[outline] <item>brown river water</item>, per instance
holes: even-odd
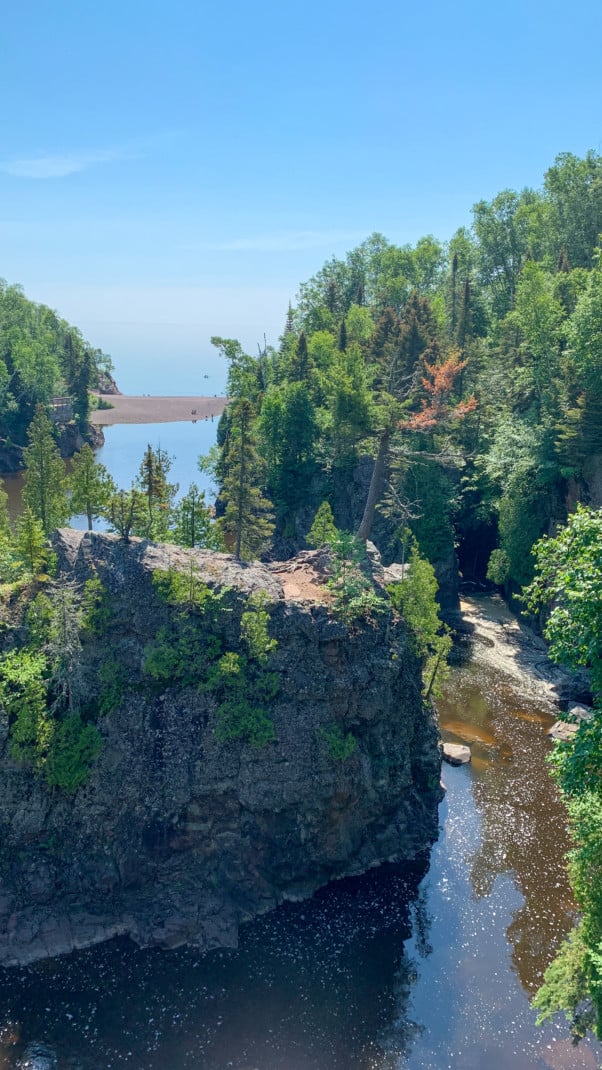
[[[200,957],[191,951],[141,951],[124,940],[0,976],[0,1070],[13,1070],[30,1041],[43,1041],[57,1052],[59,1070],[100,1070],[125,1067],[140,1070],[479,1070],[592,1070],[600,1065],[600,1050],[592,1042],[573,1048],[564,1019],[538,1028],[529,1002],[555,949],[574,921],[574,906],[562,863],[568,846],[563,811],[545,767],[550,746],[545,733],[555,718],[547,700],[524,694],[515,681],[478,659],[454,667],[439,707],[442,738],[472,744],[473,761],[469,766],[442,769],[447,792],[440,813],[441,833],[426,869],[387,866],[359,878],[335,883],[305,903],[289,904],[243,928],[239,949]]]

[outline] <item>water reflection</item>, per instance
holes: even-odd
[[[200,455],[207,454],[215,443],[217,423],[203,420],[195,423],[180,422],[160,424],[120,424],[104,428],[105,444],[96,453],[97,461],[103,463],[119,487],[127,489],[137,477],[144,452],[149,443],[155,448],[160,446],[174,460],[169,480],[180,485],[180,494],[187,492],[190,483],[195,482],[199,488],[209,494],[214,488],[208,475],[199,471],[197,462]],[[8,508],[11,518],[16,518],[22,510],[23,472],[3,477],[4,488],[8,496]],[[72,524],[77,527],[87,527],[83,517],[80,521]],[[100,531],[103,525],[96,525]]]
[[[42,1038],[58,1050],[61,1068],[130,1067],[147,1070],[161,1067],[252,1070],[324,1070],[327,1066],[364,1070],[393,1068],[408,1049],[416,1029],[407,1019],[406,1006],[415,970],[403,950],[411,932],[409,904],[414,902],[420,874],[396,867],[386,867],[358,879],[340,882],[319,893],[310,903],[291,904],[243,929],[240,950],[201,957],[190,952],[139,951],[122,941],[3,977],[0,992],[6,1022],[13,1022],[13,1044],[5,1053],[5,1067],[12,1067],[27,1041]]]
[[[0,977],[0,1070],[12,1070],[29,1040],[43,1040],[57,1049],[60,1070],[95,1070],[128,1067],[138,1070],[336,1070],[596,1070],[600,1063],[599,1049],[591,1043],[573,1049],[564,1020],[538,1028],[528,1000],[559,941],[571,926],[573,907],[562,861],[567,844],[562,808],[544,765],[549,746],[544,733],[552,718],[546,708],[522,701],[508,681],[481,667],[469,665],[453,671],[440,712],[444,737],[473,743],[472,766],[444,770],[447,794],[440,811],[441,832],[426,875],[391,865],[326,889],[307,902],[287,905],[243,928],[240,950],[199,957],[191,952],[140,951],[123,941]]]
[[[476,898],[491,896],[496,877],[509,873],[525,899],[515,912],[507,932],[513,962],[524,989],[531,995],[538,987],[555,948],[574,923],[574,906],[563,860],[569,846],[563,806],[545,767],[550,748],[545,732],[555,718],[551,712],[521,699],[510,682],[473,665],[454,671],[454,704],[444,703],[440,711],[442,730],[471,740],[475,758],[472,790],[483,828],[479,844],[470,859],[471,883]],[[467,715],[468,724],[458,717],[458,710],[479,711],[476,733],[472,729],[472,713]]]

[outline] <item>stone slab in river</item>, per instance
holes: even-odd
[[[442,747],[442,754],[445,761],[452,765],[462,765],[471,762],[471,754],[470,747],[465,745],[449,743],[444,743]]]

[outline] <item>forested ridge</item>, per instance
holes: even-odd
[[[308,537],[314,543],[317,523],[356,532],[358,543],[372,537],[385,558],[403,561],[410,550],[416,572],[417,545],[453,589],[454,549],[464,581],[496,584],[540,619],[553,657],[569,666],[589,668],[594,709],[570,742],[555,745],[553,772],[567,804],[573,845],[568,869],[582,918],[551,964],[536,1001],[543,1018],[564,1010],[577,1040],[590,1028],[602,1037],[602,679],[602,157],[590,151],[583,160],[565,152],[545,174],[542,190],[505,191],[474,206],[472,228],[460,228],[445,246],[429,235],[411,246],[397,246],[375,233],[343,260],[333,258],[300,289],[295,307],[290,306],[280,346],[249,357],[235,340],[213,339],[230,363],[229,390],[232,402],[221,421],[216,472],[221,484],[222,529],[240,554],[272,551],[285,557]]]
[[[107,382],[112,370],[112,363],[109,357],[87,343],[78,329],[68,323],[49,308],[28,299],[19,285],[10,285],[0,279],[0,448],[2,452],[2,470],[12,470],[19,465],[20,449],[27,444],[29,429],[38,405],[47,406],[55,397],[70,397],[72,401],[72,414],[83,433],[87,434],[91,402],[90,391]]]
[[[280,345],[249,356],[235,340],[213,338],[230,363],[229,392],[232,402],[220,425],[217,473],[221,483],[221,507],[230,513],[232,531],[247,510],[256,553],[268,548],[270,534],[278,557],[301,547],[318,505],[327,499],[338,526],[374,538],[385,557],[401,559],[406,529],[412,530],[428,558],[440,568],[456,546],[464,579],[481,582],[488,578],[514,592],[532,578],[531,545],[564,521],[577,500],[599,505],[602,500],[602,269],[599,257],[602,226],[602,157],[590,151],[584,159],[562,153],[547,172],[541,190],[505,191],[474,206],[472,228],[460,228],[446,245],[427,235],[412,246],[398,246],[376,233],[342,259],[331,258],[300,290],[294,307],[289,309]],[[240,501],[243,485],[258,496],[256,504]],[[376,511],[364,511],[369,487]],[[241,444],[247,459],[244,474],[240,468]]]

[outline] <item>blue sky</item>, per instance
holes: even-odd
[[[286,4],[233,0],[221,7],[198,0],[146,1],[25,0],[4,10],[0,40],[0,80],[4,99],[0,167],[1,275],[80,326],[91,342],[113,354],[121,386],[129,392],[218,392],[224,377],[208,341],[211,334],[239,337],[253,351],[264,332],[275,343],[296,288],[333,254],[342,255],[376,229],[400,244],[430,233],[443,240],[469,221],[471,204],[509,187],[537,186],[558,152],[602,151],[601,3],[578,0],[570,4],[510,0],[502,5],[427,0],[420,5],[388,0]]]

